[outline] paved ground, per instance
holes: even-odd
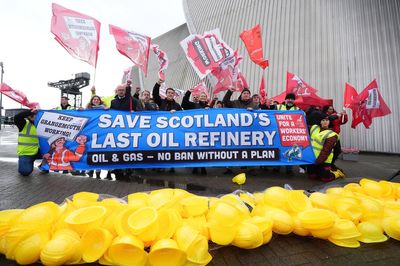
[[[79,191],[89,191],[121,197],[137,191],[147,191],[163,187],[174,187],[183,188],[197,194],[206,195],[218,195],[231,192],[239,187],[231,182],[232,175],[223,175],[224,169],[216,168],[209,170],[207,176],[192,175],[190,169],[177,169],[175,174],[161,173],[149,170],[135,173],[140,177],[132,178],[131,182],[120,182],[94,179],[87,177],[73,176],[54,173],[42,174],[36,169],[30,178],[19,176],[16,171],[16,128],[7,127],[0,130],[0,210],[14,208],[25,208],[37,203],[49,200],[60,203],[67,197]],[[211,246],[213,259],[210,265],[353,265],[400,265],[400,242],[392,240],[377,244],[362,244],[361,248],[351,249],[338,247],[328,242],[312,238],[298,237],[294,235],[284,236],[274,234],[272,241],[268,244],[253,250],[243,250],[233,247],[222,247]],[[254,168],[248,169],[247,183],[241,188],[250,192],[260,191],[271,186],[288,184],[296,189],[322,190],[328,186],[341,185],[345,182],[357,181],[361,177],[365,177],[377,179],[387,179],[400,169],[400,155],[366,154],[361,154],[358,161],[339,161],[338,166],[344,169],[348,177],[344,180],[326,185],[318,181],[309,180],[306,176],[298,173],[296,168],[294,176],[288,176],[284,173],[277,174],[269,170]],[[12,261],[6,260],[4,256],[0,256],[0,265],[17,265]],[[400,183],[400,176],[396,176],[393,180]],[[234,169],[238,174],[241,169]]]

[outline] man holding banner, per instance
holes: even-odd
[[[18,172],[23,176],[27,176],[31,174],[33,170],[34,161],[41,158],[39,151],[39,141],[37,136],[36,129],[34,122],[36,116],[37,110],[35,109],[23,111],[14,116],[14,122],[18,129],[19,130],[18,139],[17,153],[19,158],[18,163]]]
[[[165,81],[161,80],[157,81],[153,88],[152,94],[155,102],[159,107],[160,112],[161,111],[170,111],[172,112],[177,111],[181,111],[182,109],[181,105],[174,100],[175,94],[175,90],[172,88],[167,88],[166,93],[166,98],[164,99],[163,100],[160,96],[160,88],[161,84]]]

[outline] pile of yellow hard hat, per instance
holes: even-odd
[[[241,190],[218,198],[198,196],[180,189],[160,189],[148,193],[140,192],[131,194],[123,199],[102,197],[98,194],[89,192],[80,192],[67,199],[61,206],[51,202],[44,202],[25,209],[0,210],[0,253],[22,265],[40,262],[45,265],[59,265],[97,262],[106,265],[207,265],[212,259],[208,249],[208,240],[220,245],[232,245],[246,249],[252,249],[267,243],[271,240],[273,232],[286,235],[291,233],[325,239],[337,245],[345,247],[359,247],[361,242],[368,243],[387,241],[387,236],[400,241],[400,184],[391,182],[362,179],[359,184],[355,183],[328,189],[326,193],[316,192],[308,196],[301,190],[289,190],[279,187],[271,187],[262,192],[252,194]]]

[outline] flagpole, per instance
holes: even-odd
[[[95,66],[94,71],[93,82],[93,86],[95,86],[96,75],[96,71],[97,69]]]
[[[343,125],[344,121],[344,115],[342,112],[341,122]],[[345,107],[343,105],[342,111],[344,112],[345,111]]]

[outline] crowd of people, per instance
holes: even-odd
[[[158,80],[154,86],[152,92],[138,88],[133,90],[131,80],[116,87],[114,95],[101,97],[96,94],[96,87],[91,87],[92,96],[85,109],[111,109],[125,111],[165,111],[174,112],[183,110],[217,108],[242,108],[250,110],[301,110],[295,105],[296,96],[292,92],[286,95],[284,102],[280,103],[269,100],[261,103],[259,94],[251,95],[249,88],[244,88],[237,99],[231,99],[236,88],[230,88],[220,102],[217,97],[210,100],[208,94],[204,92],[194,94],[192,88],[186,91],[181,104],[175,101],[176,91],[172,88],[166,88],[165,97],[160,97],[160,90],[163,80]],[[343,171],[336,166],[335,162],[341,152],[340,135],[340,127],[347,122],[348,117],[345,111],[337,113],[332,105],[322,107],[312,106],[305,110],[307,123],[316,160],[315,164],[311,165],[300,166],[301,173],[307,173],[310,178],[328,182],[338,178],[344,177]],[[91,177],[100,178],[100,169],[91,171],[76,171],[64,166],[71,161],[79,160],[83,153],[86,139],[76,138],[79,145],[75,151],[57,151],[57,142],[67,141],[61,138],[52,141],[49,145],[54,147],[54,151],[47,153],[42,157],[39,152],[39,144],[34,123],[37,109],[23,111],[16,115],[14,120],[19,131],[17,152],[19,157],[18,172],[24,176],[30,175],[33,170],[34,160],[41,159],[43,164],[48,163],[65,172],[69,171],[74,174],[87,175]],[[110,174],[114,173],[117,180],[128,180],[133,170],[126,170],[116,169],[108,172],[106,179],[112,179]],[[62,96],[57,110],[72,110],[68,97]],[[205,167],[193,168],[192,173],[206,175],[207,171]],[[293,174],[293,166],[286,166],[286,174]],[[280,167],[273,167],[272,171],[279,172]],[[233,173],[229,167],[225,173]],[[174,172],[173,168],[169,171]]]

